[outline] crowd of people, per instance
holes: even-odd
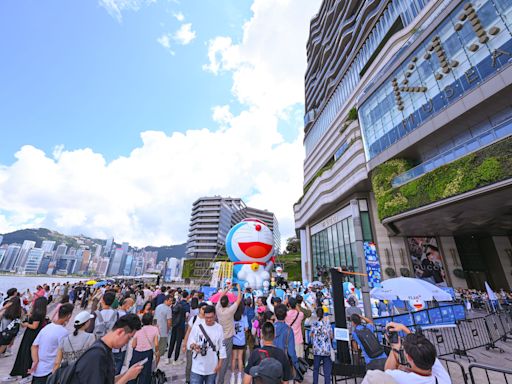
[[[318,384],[321,368],[325,384],[330,383],[334,356],[331,308],[325,301],[326,288],[284,287],[285,295],[280,297],[273,288],[264,295],[256,295],[249,289],[242,290],[239,285],[228,285],[208,299],[202,291],[134,283],[107,284],[95,288],[80,283],[39,286],[34,294],[10,289],[2,304],[0,327],[0,356],[17,354],[8,379],[36,383],[54,383],[60,375],[70,375],[70,383],[129,383],[150,384],[159,366],[185,364],[186,383],[224,384],[283,383],[303,380],[307,365],[305,358],[313,358],[313,383]],[[371,316],[365,317],[353,299],[349,298],[346,311],[351,337],[351,349],[360,354],[368,370],[365,383],[379,382],[387,374],[386,382],[407,383],[450,383],[449,377],[437,359],[434,346],[420,333],[412,333],[400,324],[388,323],[386,335],[401,333],[403,337],[389,339],[390,350],[385,350],[376,338]],[[475,291],[461,291],[458,299],[475,301]],[[16,337],[21,338],[18,349],[12,350]],[[309,329],[307,346],[305,327]],[[508,294],[503,301],[511,299]]]

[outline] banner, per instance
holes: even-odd
[[[443,256],[442,256],[435,237],[409,237],[407,240],[408,247],[410,255],[412,261],[414,274],[416,278],[420,278],[437,286],[442,287],[447,287],[445,270],[443,264]]]
[[[380,287],[381,277],[381,271],[379,259],[377,253],[375,244],[372,242],[364,242],[364,251],[366,263],[366,271],[368,275],[368,284],[370,288]]]

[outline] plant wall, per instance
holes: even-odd
[[[377,202],[379,218],[382,219],[450,197],[512,177],[512,136],[498,142],[434,170],[397,188],[390,186],[393,178],[413,167],[410,161],[403,159],[393,159],[377,167],[372,173],[372,183]]]

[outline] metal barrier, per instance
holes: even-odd
[[[438,358],[447,371],[453,383],[461,383],[468,384],[469,380],[469,376],[464,367],[461,363],[455,360],[444,357]]]
[[[470,378],[473,384],[480,384],[485,383],[484,379],[487,379],[487,383],[492,384],[504,383],[508,384],[508,383],[512,382],[512,370],[495,367],[488,366],[474,363],[469,365],[468,369]],[[477,375],[477,371],[483,371],[483,374]]]

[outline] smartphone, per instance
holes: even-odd
[[[148,358],[146,358],[142,360],[136,363],[139,365],[143,365],[148,362]]]

